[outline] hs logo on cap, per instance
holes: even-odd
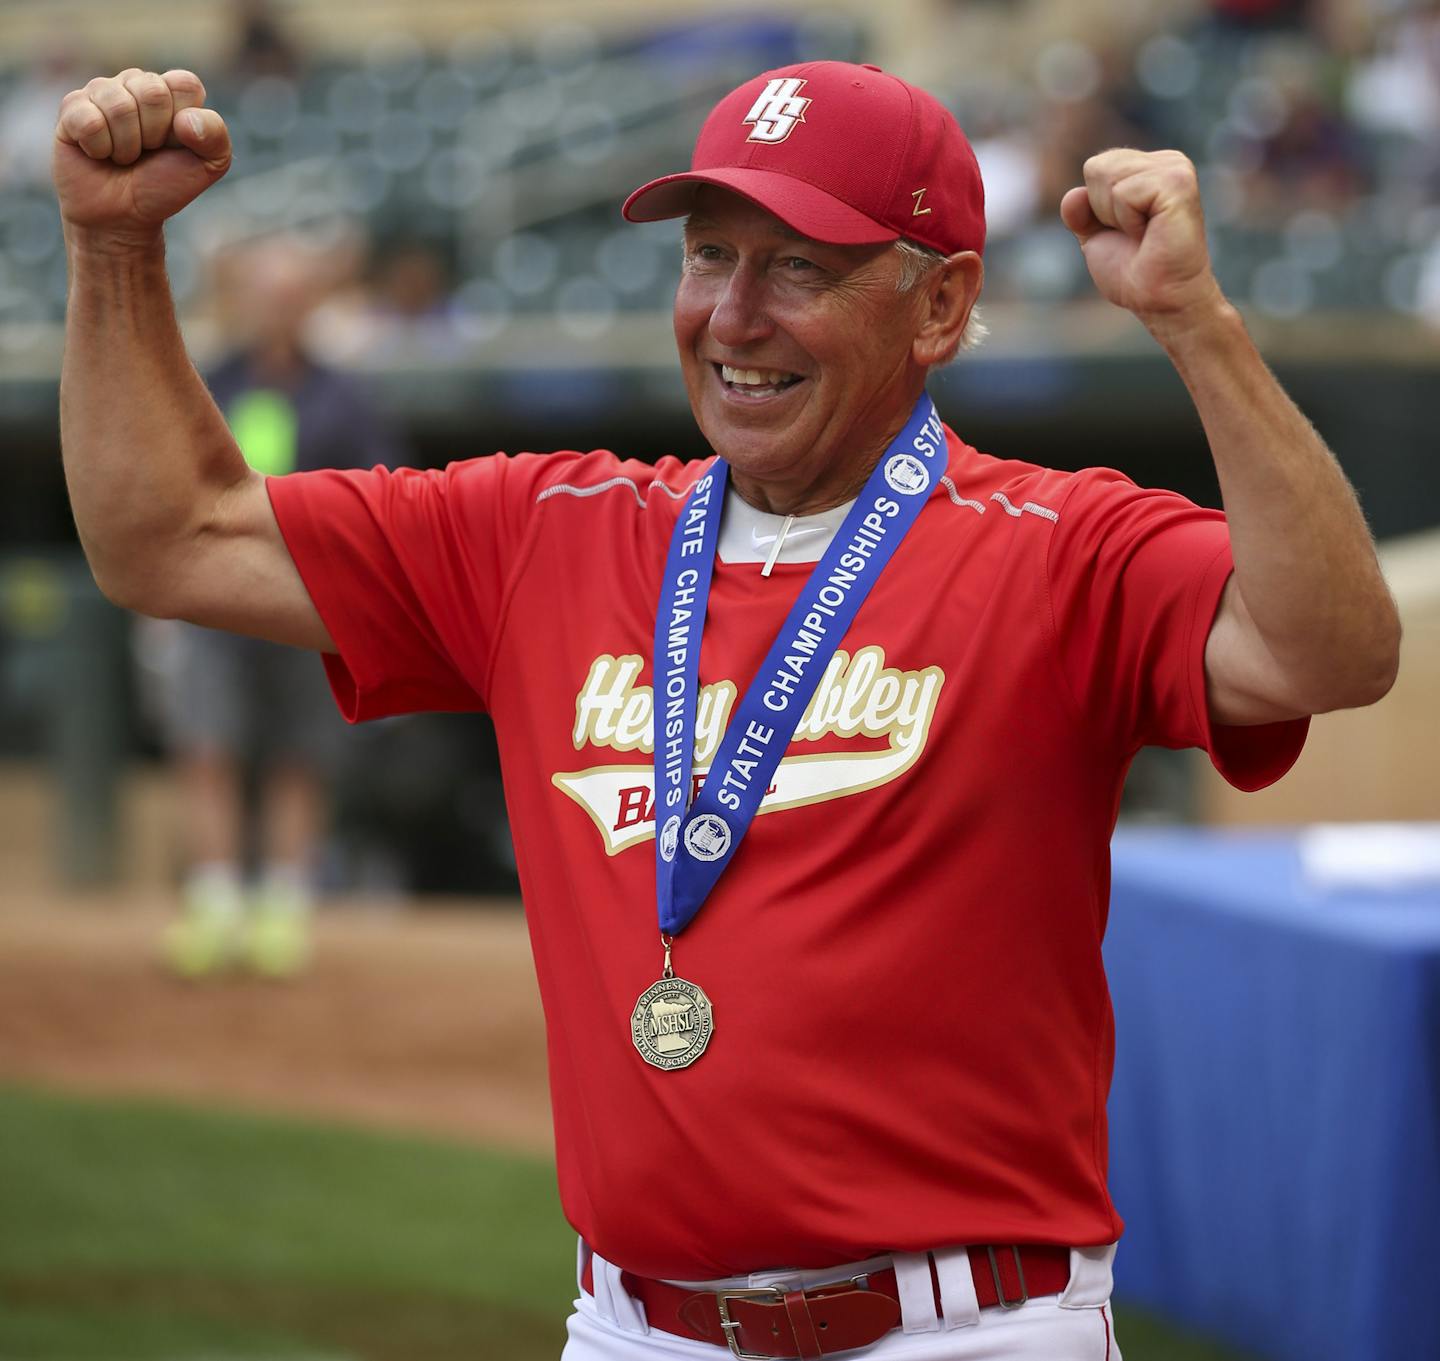
[[[775,78],[768,82],[742,122],[754,126],[746,141],[769,143],[781,143],[787,139],[797,123],[804,121],[804,114],[812,100],[798,96],[806,82],[804,78]]]

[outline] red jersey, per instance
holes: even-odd
[[[631,1046],[630,1012],[661,966],[654,883],[651,650],[661,572],[680,504],[705,464],[623,462],[608,452],[484,457],[437,471],[316,472],[269,480],[280,529],[340,653],[325,659],[340,706],[352,721],[412,710],[488,710],[495,723],[547,1030],[561,1198],[570,1223],[608,1260],[644,1276],[694,1280],[975,1242],[1111,1243],[1123,1227],[1106,1192],[1106,1110],[1114,1032],[1100,949],[1109,905],[1109,843],[1127,765],[1140,745],[1203,746],[1231,783],[1257,789],[1288,770],[1303,743],[1307,721],[1243,729],[1212,726],[1206,707],[1203,648],[1231,562],[1224,516],[1104,469],[1069,474],[981,455],[949,432],[949,465],[825,671],[743,846],[675,950],[676,969],[713,1001],[715,1030],[703,1058],[679,1072],[652,1069]],[[699,777],[812,566],[717,562],[701,651],[695,768]]]

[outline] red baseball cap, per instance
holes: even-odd
[[[807,237],[833,244],[881,243],[904,236],[948,255],[963,250],[983,251],[985,238],[984,191],[974,151],[952,114],[933,96],[874,66],[820,60],[761,73],[723,98],[709,115],[697,139],[690,172],[663,176],[637,189],[622,205],[624,218],[639,223],[688,214],[697,185],[714,184],[741,194]]]

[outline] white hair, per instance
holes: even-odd
[[[901,237],[894,244],[901,261],[900,273],[897,283],[897,292],[908,292],[929,276],[932,270],[949,258],[938,250]],[[953,349],[938,361],[936,367],[950,363],[961,350],[970,351],[982,344],[990,332],[977,304],[972,309],[963,332]]]

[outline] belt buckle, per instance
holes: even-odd
[[[1028,1292],[1018,1245],[1010,1245],[1020,1285],[1020,1297],[1013,1301],[1008,1300],[1001,1279],[993,1245],[987,1245],[986,1249],[996,1289],[998,1305],[1004,1310],[1012,1310],[1020,1307],[1029,1300]]]
[[[731,1354],[742,1361],[773,1361],[766,1354],[745,1351],[740,1348],[737,1337],[740,1323],[730,1317],[727,1302],[733,1299],[753,1299],[767,1297],[783,1305],[785,1290],[779,1286],[765,1287],[725,1290],[716,1293],[720,1322]]]

